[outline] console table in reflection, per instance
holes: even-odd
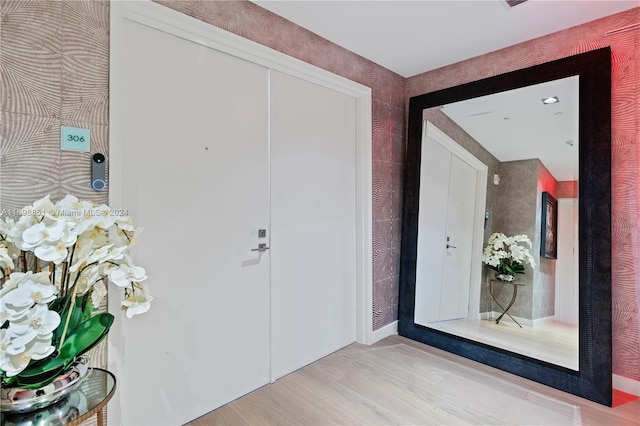
[[[514,303],[517,297],[517,291],[519,286],[523,286],[524,283],[513,281],[509,282],[490,278],[489,281],[489,287],[490,293],[492,298],[498,306],[503,310],[502,314],[495,320],[497,325],[506,313],[521,329],[522,327],[508,312]],[[512,297],[509,303],[505,308],[496,298],[494,294],[493,287],[494,282],[500,283],[502,285],[513,285],[513,292]]]
[[[17,414],[2,413],[2,426],[16,426],[39,425],[56,426],[60,425],[75,426],[96,415],[98,426],[105,426],[103,409],[111,398],[115,390],[116,380],[112,373],[102,369],[93,368],[89,375],[79,387],[62,400],[50,406],[30,412]]]

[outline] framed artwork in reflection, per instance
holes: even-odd
[[[542,192],[542,199],[541,235],[540,256],[551,259],[557,259],[557,218],[558,204],[556,199],[547,192]]]

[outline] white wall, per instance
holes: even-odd
[[[578,208],[578,198],[559,198],[558,203],[558,221],[557,252],[555,310],[555,321],[574,325],[578,325]]]

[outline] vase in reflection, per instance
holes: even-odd
[[[515,281],[515,275],[505,274],[496,274],[496,279],[502,281],[507,282],[511,282]]]
[[[0,411],[3,413],[21,413],[33,411],[45,407],[47,407],[63,399],[77,388],[91,372],[91,370],[88,365],[88,359],[84,357],[79,357],[76,361],[51,383],[43,387],[35,389],[30,389],[22,387],[3,387],[0,391]]]

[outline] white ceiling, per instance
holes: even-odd
[[[528,159],[538,159],[542,162],[557,181],[567,181],[578,180],[578,126],[579,76],[575,76],[450,104],[443,107],[442,111],[479,142],[501,162]],[[557,104],[544,105],[542,99],[554,96],[560,100]]]
[[[640,0],[530,0],[510,9],[503,0],[427,0],[405,1],[367,1],[259,0],[255,3],[345,48],[403,76],[408,77],[467,59],[632,8],[640,6]]]

